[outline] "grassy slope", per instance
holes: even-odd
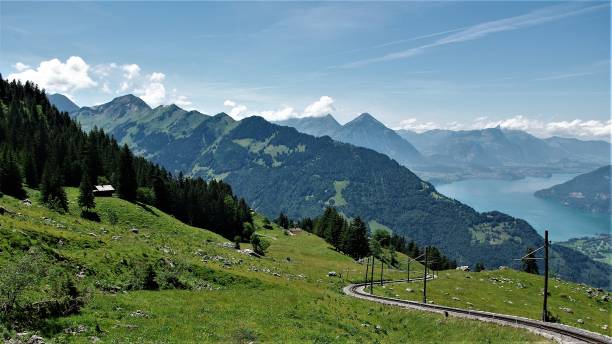
[[[536,319],[540,319],[542,312],[543,277],[509,269],[479,272],[445,271],[439,273],[438,279],[428,282],[427,287],[428,300],[433,300],[436,304],[515,315]],[[598,296],[589,297],[587,291],[590,287],[550,278],[549,286],[548,310],[560,318],[560,322],[569,325],[608,335],[612,334],[610,330],[610,313],[612,309],[612,302],[600,300],[604,293],[598,291]],[[374,293],[405,299],[422,301],[422,284],[407,283],[399,283],[381,288],[375,288]],[[571,308],[571,313],[566,312],[564,308]],[[411,288],[414,292],[408,292],[406,288]],[[582,319],[584,323],[579,323],[577,319]],[[605,325],[609,326],[605,330],[601,327]]]
[[[404,342],[408,341],[507,342],[543,340],[527,332],[499,326],[382,306],[344,296],[340,288],[349,282],[339,277],[327,277],[327,271],[347,272],[350,280],[363,278],[363,266],[336,252],[318,237],[305,233],[289,236],[278,229],[261,231],[272,243],[268,257],[261,259],[250,257],[219,245],[226,240],[210,232],[183,224],[156,209],[131,204],[115,198],[97,199],[97,210],[103,220],[99,223],[80,219],[75,204],[78,191],[69,188],[70,214],[62,215],[48,210],[37,203],[29,207],[8,196],[0,197],[0,205],[18,214],[0,216],[0,263],[7,263],[13,250],[35,246],[43,247],[67,259],[70,265],[85,270],[86,276],[78,283],[93,290],[90,300],[80,314],[50,321],[43,334],[58,341],[90,342],[89,336],[97,336],[106,342],[200,342],[204,341],[243,342],[254,340],[265,342]],[[201,290],[125,291],[117,293],[103,292],[99,286],[115,285],[121,287],[130,276],[129,270],[122,267],[141,260],[157,262],[161,259],[199,270],[200,274],[194,278],[206,283]],[[115,227],[111,226],[106,215],[109,208],[116,211],[121,221]],[[63,328],[85,325],[87,330],[76,335],[63,334]],[[386,278],[403,277],[403,272],[389,272]],[[141,309],[147,317],[135,317],[130,314]],[[262,229],[262,218],[256,217],[256,226]],[[30,199],[35,200],[38,192],[30,191]],[[136,235],[129,230],[134,227],[140,229]],[[95,332],[96,324],[103,332]]]

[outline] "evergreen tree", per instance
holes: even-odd
[[[525,272],[535,274],[539,274],[538,267],[535,258],[535,253],[533,253],[534,249],[530,247],[526,250],[525,254],[525,258],[522,259],[522,270]]]
[[[51,159],[46,163],[42,178],[40,188],[42,202],[46,204],[51,208],[57,210],[61,210],[68,211],[68,206],[67,197],[62,186],[63,180],[59,168],[55,159]]]
[[[365,224],[358,215],[352,222],[349,228],[348,232],[349,234],[347,240],[347,254],[351,255],[353,258],[358,259],[368,256],[370,250],[369,250],[367,234],[367,228],[366,224]]]
[[[79,189],[78,205],[88,211],[93,208],[95,208],[95,201],[93,191],[93,186],[89,177],[86,168],[84,170],[82,178]]]
[[[475,266],[475,272],[480,272],[485,270],[485,267],[483,263],[482,262],[478,262]]]
[[[34,154],[27,154],[25,159],[24,170],[25,180],[27,185],[31,188],[38,188],[39,184],[38,170]]]
[[[284,212],[281,211],[278,218],[275,221],[276,224],[285,229],[288,229],[290,224],[290,222],[287,216]]]
[[[118,191],[119,197],[129,201],[134,201],[136,198],[138,184],[137,186],[136,175],[134,168],[133,157],[127,145],[124,145],[121,150],[119,159],[118,180]]]
[[[25,197],[26,195],[22,185],[22,179],[21,172],[14,155],[6,149],[4,149],[0,157],[0,172],[1,174],[0,179],[2,180],[1,189],[2,193],[21,199]]]

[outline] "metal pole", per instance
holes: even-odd
[[[375,263],[375,257],[376,256],[372,255],[372,265],[371,270],[370,287],[370,294],[373,294],[373,279]]]
[[[410,282],[410,258],[408,258],[407,269],[407,282]]]
[[[366,285],[368,281],[369,266],[370,262],[370,258],[368,256],[366,259],[366,267],[365,280]]]
[[[428,262],[427,245],[425,248],[425,262],[424,267],[423,286],[423,303],[426,303],[426,293],[427,283],[427,272]]]
[[[548,274],[549,270],[548,265],[549,252],[548,251],[549,247],[548,234],[548,230],[545,230],[545,234],[544,239],[545,239],[544,250],[544,270],[545,268],[544,277],[544,293],[543,306],[542,321],[546,322],[548,321],[547,312],[547,307],[548,285]]]
[[[384,262],[382,258],[381,259],[381,270],[380,281],[380,285],[383,286],[383,278],[384,266]]]

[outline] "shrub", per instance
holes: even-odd
[[[251,244],[253,248],[253,251],[260,255],[265,255],[266,252],[270,245],[270,242],[261,238],[259,235],[256,234],[251,236]]]

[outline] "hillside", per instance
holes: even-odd
[[[133,150],[170,170],[210,178],[221,178],[232,186],[233,191],[245,198],[253,209],[271,218],[283,211],[293,219],[318,216],[327,205],[334,205],[347,216],[361,216],[366,222],[382,225],[423,245],[436,245],[444,254],[462,264],[472,265],[482,260],[489,268],[507,264],[524,253],[526,247],[540,247],[542,239],[527,222],[497,213],[480,214],[468,206],[439,194],[432,185],[421,180],[412,172],[386,156],[371,150],[335,141],[327,137],[318,138],[300,133],[292,128],[272,124],[259,117],[250,117],[238,122],[225,114],[210,116],[183,110],[175,106],[165,106],[147,110],[132,96],[127,96],[133,101],[123,104],[125,97],[118,98],[107,104],[74,113],[74,117],[87,129],[96,124],[111,134],[120,142],[128,143]],[[564,278],[608,287],[607,266],[587,259],[568,260],[561,273]],[[137,111],[129,115],[129,109],[136,107]]]
[[[612,265],[612,240],[610,234],[601,234],[593,237],[574,238],[567,241],[554,243],[557,245],[564,246],[573,249],[582,253],[594,260],[606,263]]]
[[[368,113],[364,113],[347,123],[341,126],[329,113],[326,117],[297,118],[289,119],[284,121],[276,122],[276,124],[293,127],[301,132],[319,137],[326,135],[337,141],[348,143],[358,146],[368,148],[391,157],[401,164],[410,168],[427,164],[426,160],[420,154],[410,143],[403,139],[395,132],[384,125]]]
[[[158,342],[247,342],[251,341],[316,342],[366,342],[428,341],[509,342],[542,340],[524,331],[488,324],[374,305],[341,294],[341,288],[350,281],[363,280],[364,266],[333,250],[322,239],[304,232],[296,235],[286,235],[274,225],[272,230],[263,229],[262,217],[255,215],[256,231],[272,243],[264,259],[252,257],[223,244],[226,240],[211,232],[186,225],[155,208],[127,202],[116,198],[97,198],[96,212],[100,215],[100,223],[78,217],[79,210],[76,205],[77,189],[68,189],[69,213],[62,214],[49,210],[37,202],[38,192],[27,190],[32,206],[8,196],[0,197],[0,205],[4,211],[0,218],[0,245],[2,266],[13,264],[16,257],[26,252],[42,251],[51,266],[62,270],[73,278],[79,291],[87,294],[87,300],[79,313],[45,320],[36,327],[42,336],[61,342],[119,341]],[[160,290],[145,290],[149,267],[153,266]],[[386,270],[385,278],[401,277],[404,272]],[[109,223],[109,213],[117,213],[117,224]],[[337,271],[343,277],[328,277],[328,271]]]
[[[611,170],[612,166],[608,165],[587,173],[579,175],[564,183],[553,186],[547,189],[536,191],[535,196],[555,201],[572,208],[580,209],[587,212],[604,213],[612,213],[611,198]]]
[[[542,315],[542,295],[543,277],[506,268],[502,270],[494,270],[478,272],[440,271],[437,278],[427,283],[427,298],[436,304],[454,307],[514,315],[540,320]],[[612,309],[611,294],[605,291],[597,290],[581,284],[575,284],[551,277],[549,283],[548,311],[561,323],[611,336],[610,313]],[[408,300],[422,301],[422,283],[397,283],[375,288],[373,293]]]

